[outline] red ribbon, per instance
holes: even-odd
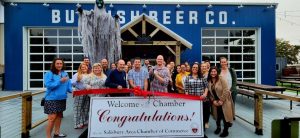
[[[120,89],[111,88],[103,89],[94,89],[84,90],[74,91],[73,94],[74,97],[77,96],[85,95],[90,94],[114,94],[118,93],[118,94],[122,93],[125,94],[134,93],[135,96],[141,96],[145,98],[148,96],[161,96],[173,98],[187,99],[192,100],[203,100],[205,99],[200,96],[195,96],[191,95],[179,94],[163,92],[158,92],[146,91],[142,90],[138,87],[133,88],[135,89],[124,89],[126,88]]]

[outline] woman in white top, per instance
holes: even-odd
[[[96,89],[105,88],[105,82],[107,77],[103,72],[102,65],[100,63],[97,63],[93,64],[92,68],[92,72],[90,76],[90,85],[92,89]],[[102,94],[98,94],[96,95],[91,95],[94,96],[105,96]]]
[[[89,104],[90,99],[88,95],[84,95],[80,96],[76,96],[74,99],[74,103],[73,107],[74,111],[74,128],[77,129],[81,129],[85,126],[83,125],[87,125],[88,120]],[[89,85],[90,81],[90,77],[88,73],[88,67],[85,63],[81,63],[76,74],[74,74],[71,81],[76,90],[80,90],[89,89],[92,87]]]
[[[207,63],[202,63],[201,66],[201,70],[203,77],[203,78],[207,79],[208,75],[208,70],[209,72],[207,65]]]
[[[228,88],[230,88],[231,93],[234,104],[235,102],[235,101],[237,93],[236,84],[237,86],[237,76],[235,70],[233,68],[229,68],[228,65],[228,63],[227,58],[223,57],[220,58],[220,63],[221,67],[220,76],[222,76],[226,81],[228,85]]]

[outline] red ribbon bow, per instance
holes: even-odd
[[[133,89],[134,91],[134,95],[137,96],[144,96],[142,97],[146,98],[148,94],[146,91],[141,90],[139,86],[138,86]]]

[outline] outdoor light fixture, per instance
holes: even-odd
[[[43,3],[43,6],[48,7],[49,7],[49,4],[47,3]]]
[[[177,4],[176,8],[180,8],[181,7],[180,4]]]
[[[146,4],[145,4],[141,7],[146,8],[147,8]]]
[[[77,3],[76,6],[77,7],[79,7],[77,8],[81,7],[81,4]]]
[[[114,7],[112,3],[110,3],[109,7],[112,8]]]
[[[237,7],[239,8],[243,8],[244,6],[242,4]]]
[[[11,2],[10,5],[15,7],[15,6],[19,5],[18,4]]]
[[[210,4],[206,7],[211,8],[214,6],[211,4]]]

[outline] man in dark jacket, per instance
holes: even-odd
[[[111,88],[115,88],[120,89],[127,88],[126,81],[126,74],[124,70],[125,62],[124,60],[120,59],[118,62],[117,67],[118,68],[112,71],[111,72],[107,78],[105,84],[105,86]],[[109,95],[113,97],[122,96],[129,96],[129,94],[125,94],[119,93],[121,94],[111,94]]]

